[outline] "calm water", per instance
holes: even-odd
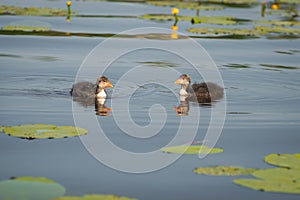
[[[111,169],[98,161],[87,151],[79,138],[73,138],[29,141],[0,134],[1,180],[19,176],[43,176],[60,183],[66,187],[67,195],[81,195],[95,193],[112,194],[133,197],[140,199],[193,199],[197,198],[210,199],[224,198],[237,199],[298,199],[300,196],[272,193],[267,193],[240,187],[232,183],[233,178],[195,175],[192,171],[195,167],[217,165],[232,165],[263,168],[270,167],[262,161],[264,156],[271,153],[299,153],[300,107],[299,108],[300,93],[299,71],[300,45],[299,40],[270,40],[261,38],[246,40],[199,39],[195,40],[204,47],[217,65],[223,79],[227,98],[227,112],[224,128],[216,146],[224,149],[223,153],[212,155],[200,160],[196,155],[185,155],[168,167],[151,173],[139,174],[128,174]],[[83,61],[93,48],[106,38],[62,37],[9,36],[1,35],[0,40],[0,117],[1,125],[14,125],[43,123],[61,125],[75,125],[72,110],[72,100],[68,93]],[[135,152],[146,152],[158,149],[167,144],[175,135],[181,119],[173,110],[173,106],[179,106],[178,97],[170,89],[156,84],[139,85],[129,100],[130,115],[136,124],[143,126],[150,124],[149,109],[153,104],[161,104],[165,110],[156,110],[155,116],[166,114],[166,122],[159,134],[148,139],[137,139],[124,134],[117,125],[113,115],[106,117],[97,116],[96,118],[109,139],[120,147]],[[168,27],[169,23],[161,23],[132,19],[84,19],[77,18],[68,23],[62,18],[46,18],[0,16],[0,26],[24,19],[43,21],[50,24],[53,29],[76,31],[112,33],[145,26]],[[167,66],[182,73],[191,74],[193,81],[201,81],[201,77],[196,76],[192,68],[183,60],[173,55],[154,50],[133,52],[118,59],[104,74],[111,79],[112,84],[116,85],[120,77],[134,66],[144,65],[160,74]],[[138,4],[110,3],[102,2],[96,4],[103,14],[136,15],[165,12],[165,8],[159,8]],[[113,88],[116,92],[108,91],[111,98],[107,100],[105,105],[124,113],[128,111],[122,107],[122,103],[129,98],[127,92],[136,86],[136,79],[128,79],[119,87]],[[195,141],[202,141],[210,119],[210,112],[213,107],[199,107],[191,102],[189,115],[184,118],[192,121],[196,113],[200,110],[200,124]],[[73,7],[83,13],[93,13],[97,11],[94,3],[80,3]],[[73,101],[75,106],[81,107],[83,113],[94,113],[94,106],[83,107]],[[44,6],[61,7],[58,1],[46,1]],[[173,81],[169,86],[178,93],[180,89],[173,83],[177,77],[166,77]],[[33,1],[27,5],[40,5],[42,1]],[[114,99],[121,103],[114,107],[111,103]],[[140,73],[138,78],[146,79],[147,74]],[[112,47],[108,52],[118,51],[118,47]],[[14,4],[14,1],[2,1],[7,4]],[[162,154],[167,157],[172,155]],[[182,24],[183,30],[186,24]]]

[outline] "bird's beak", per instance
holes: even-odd
[[[108,82],[107,87],[112,88],[113,86],[110,82],[109,84]]]
[[[175,84],[181,84],[181,80],[179,79],[178,78],[175,82]]]

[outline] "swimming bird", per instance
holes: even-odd
[[[187,96],[186,100],[199,102],[200,103],[211,103],[211,102],[222,98],[224,94],[223,89],[223,88],[218,85],[214,83],[210,82],[195,83],[191,85],[191,81],[190,77],[186,74],[182,74],[176,81],[175,83],[181,85],[180,94],[180,96]]]
[[[97,79],[96,84],[91,83],[86,81],[77,83],[73,85],[72,89],[71,89],[70,93],[73,97],[80,98],[92,98],[92,97],[96,98],[100,98],[105,99],[107,96],[107,94],[105,90],[107,88],[112,88],[113,86],[110,82],[108,78],[104,76],[102,76]]]

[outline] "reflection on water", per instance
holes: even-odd
[[[88,107],[95,106],[95,114],[99,116],[110,116],[110,113],[109,113],[112,109],[108,107],[105,106],[106,99],[104,98],[86,97],[73,97],[73,101],[76,102],[83,107]]]
[[[174,106],[174,110],[177,114],[177,116],[187,116],[189,111],[189,101],[186,100],[187,96],[181,95],[180,96],[180,102],[179,106],[175,107],[177,106]]]

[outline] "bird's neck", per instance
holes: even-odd
[[[106,98],[107,96],[107,95],[104,88],[102,88],[98,87],[96,91],[96,97],[99,98]]]
[[[189,85],[181,85],[180,94],[180,95],[185,96],[189,95],[188,94],[187,89]]]

